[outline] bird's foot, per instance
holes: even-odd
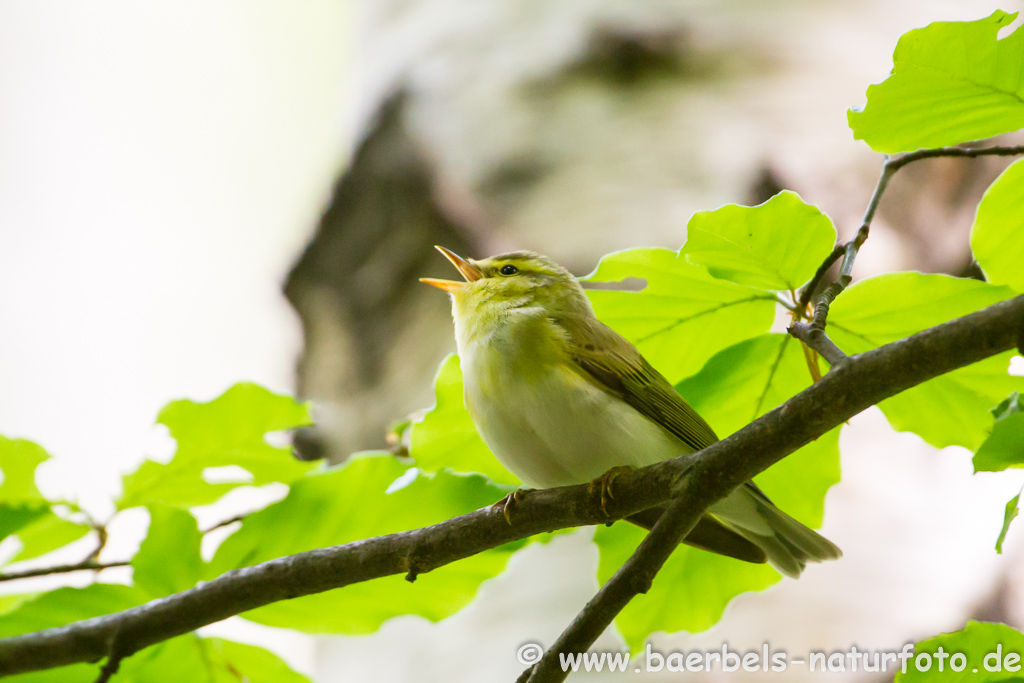
[[[536,490],[528,488],[519,488],[506,496],[502,499],[491,505],[492,508],[497,508],[502,509],[506,521],[511,525],[511,515],[514,508],[523,498],[526,494]]]
[[[607,509],[608,502],[615,499],[612,489],[613,482],[620,475],[633,471],[635,468],[628,466],[618,466],[611,469],[590,483],[589,490],[592,495],[599,487],[601,499],[601,508],[606,516],[611,517]]]

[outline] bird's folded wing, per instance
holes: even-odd
[[[593,319],[580,319],[571,321],[560,321],[569,334],[575,362],[590,380],[622,399],[646,417],[672,433],[696,452],[719,440],[713,430],[682,398],[665,378],[647,362],[633,345],[602,323]]]

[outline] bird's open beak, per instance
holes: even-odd
[[[483,273],[477,266],[468,260],[461,257],[452,251],[441,246],[434,247],[443,254],[460,272],[467,282],[472,282],[483,278]],[[465,282],[460,282],[440,279],[428,278],[420,278],[421,282],[437,287],[448,292],[452,292],[457,290],[464,286]]]

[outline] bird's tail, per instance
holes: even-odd
[[[683,540],[685,544],[708,551],[752,563],[764,563],[768,560],[765,552],[757,545],[711,516],[706,514]],[[633,514],[626,518],[630,522],[646,529],[650,530],[666,510],[663,505]]]
[[[809,562],[818,562],[837,559],[842,556],[842,552],[835,544],[791,517],[774,505],[756,486],[748,483],[714,506],[710,510],[721,522],[763,550],[770,564],[782,573],[796,579]]]

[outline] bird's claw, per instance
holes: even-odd
[[[590,483],[589,488],[590,493],[593,494],[599,487],[601,499],[601,510],[607,517],[611,517],[607,509],[608,503],[615,499],[612,489],[613,482],[618,476],[635,470],[630,466],[618,466],[611,469]]]
[[[519,488],[490,506],[493,508],[498,508],[502,509],[505,518],[509,525],[512,525],[511,517],[512,511],[517,504],[521,501],[526,494],[534,490],[527,488]]]

